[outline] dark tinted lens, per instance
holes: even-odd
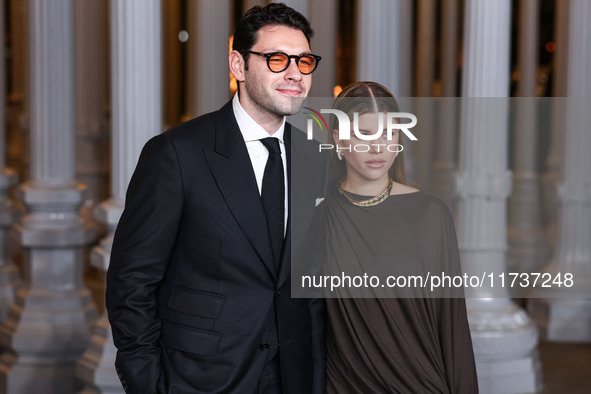
[[[313,56],[309,55],[305,55],[300,58],[298,65],[299,70],[304,74],[308,74],[310,73],[315,69],[316,65],[316,58]]]
[[[279,72],[284,70],[287,66],[289,59],[286,54],[276,53],[278,54],[274,54],[268,58],[268,64],[270,69],[275,72]]]

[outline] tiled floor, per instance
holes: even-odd
[[[582,344],[547,342],[541,342],[539,347],[540,357],[542,365],[544,385],[541,394],[591,394],[591,344]]]

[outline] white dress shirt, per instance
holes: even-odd
[[[242,107],[239,101],[238,93],[236,93],[232,101],[233,111],[240,130],[245,142],[254,172],[259,192],[260,195],[262,191],[263,176],[269,153],[267,149],[259,140],[269,137],[274,137],[278,139],[280,147],[284,173],[284,188],[285,192],[284,213],[284,233],[286,230],[288,215],[288,184],[287,167],[286,150],[284,140],[285,116],[279,128],[271,135],[260,126]]]

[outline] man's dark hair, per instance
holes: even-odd
[[[313,31],[308,20],[302,14],[282,3],[270,3],[264,7],[254,6],[245,13],[240,20],[236,29],[233,40],[233,50],[241,52],[245,62],[245,68],[248,69],[247,66],[249,54],[244,52],[252,49],[257,39],[257,34],[260,29],[267,26],[276,25],[281,25],[301,30],[310,45],[310,40],[313,35]]]

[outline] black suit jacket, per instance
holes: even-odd
[[[324,391],[322,303],[318,300],[292,299],[290,293],[291,226],[288,219],[287,233],[280,270],[275,267],[264,213],[249,155],[229,102],[219,110],[179,125],[153,138],[145,145],[128,188],[125,208],[115,233],[107,279],[106,302],[117,352],[116,367],[126,391],[132,393],[255,393],[265,360],[269,335],[276,329],[280,345],[280,362],[285,394],[299,394]],[[323,178],[316,176],[317,187],[311,186],[297,198],[309,199],[309,209],[314,210],[316,198],[322,194]],[[310,165],[311,171],[325,166],[311,144],[309,157],[298,157],[298,165]],[[304,139],[303,133],[292,131],[287,123],[284,137],[289,163],[291,138]]]

